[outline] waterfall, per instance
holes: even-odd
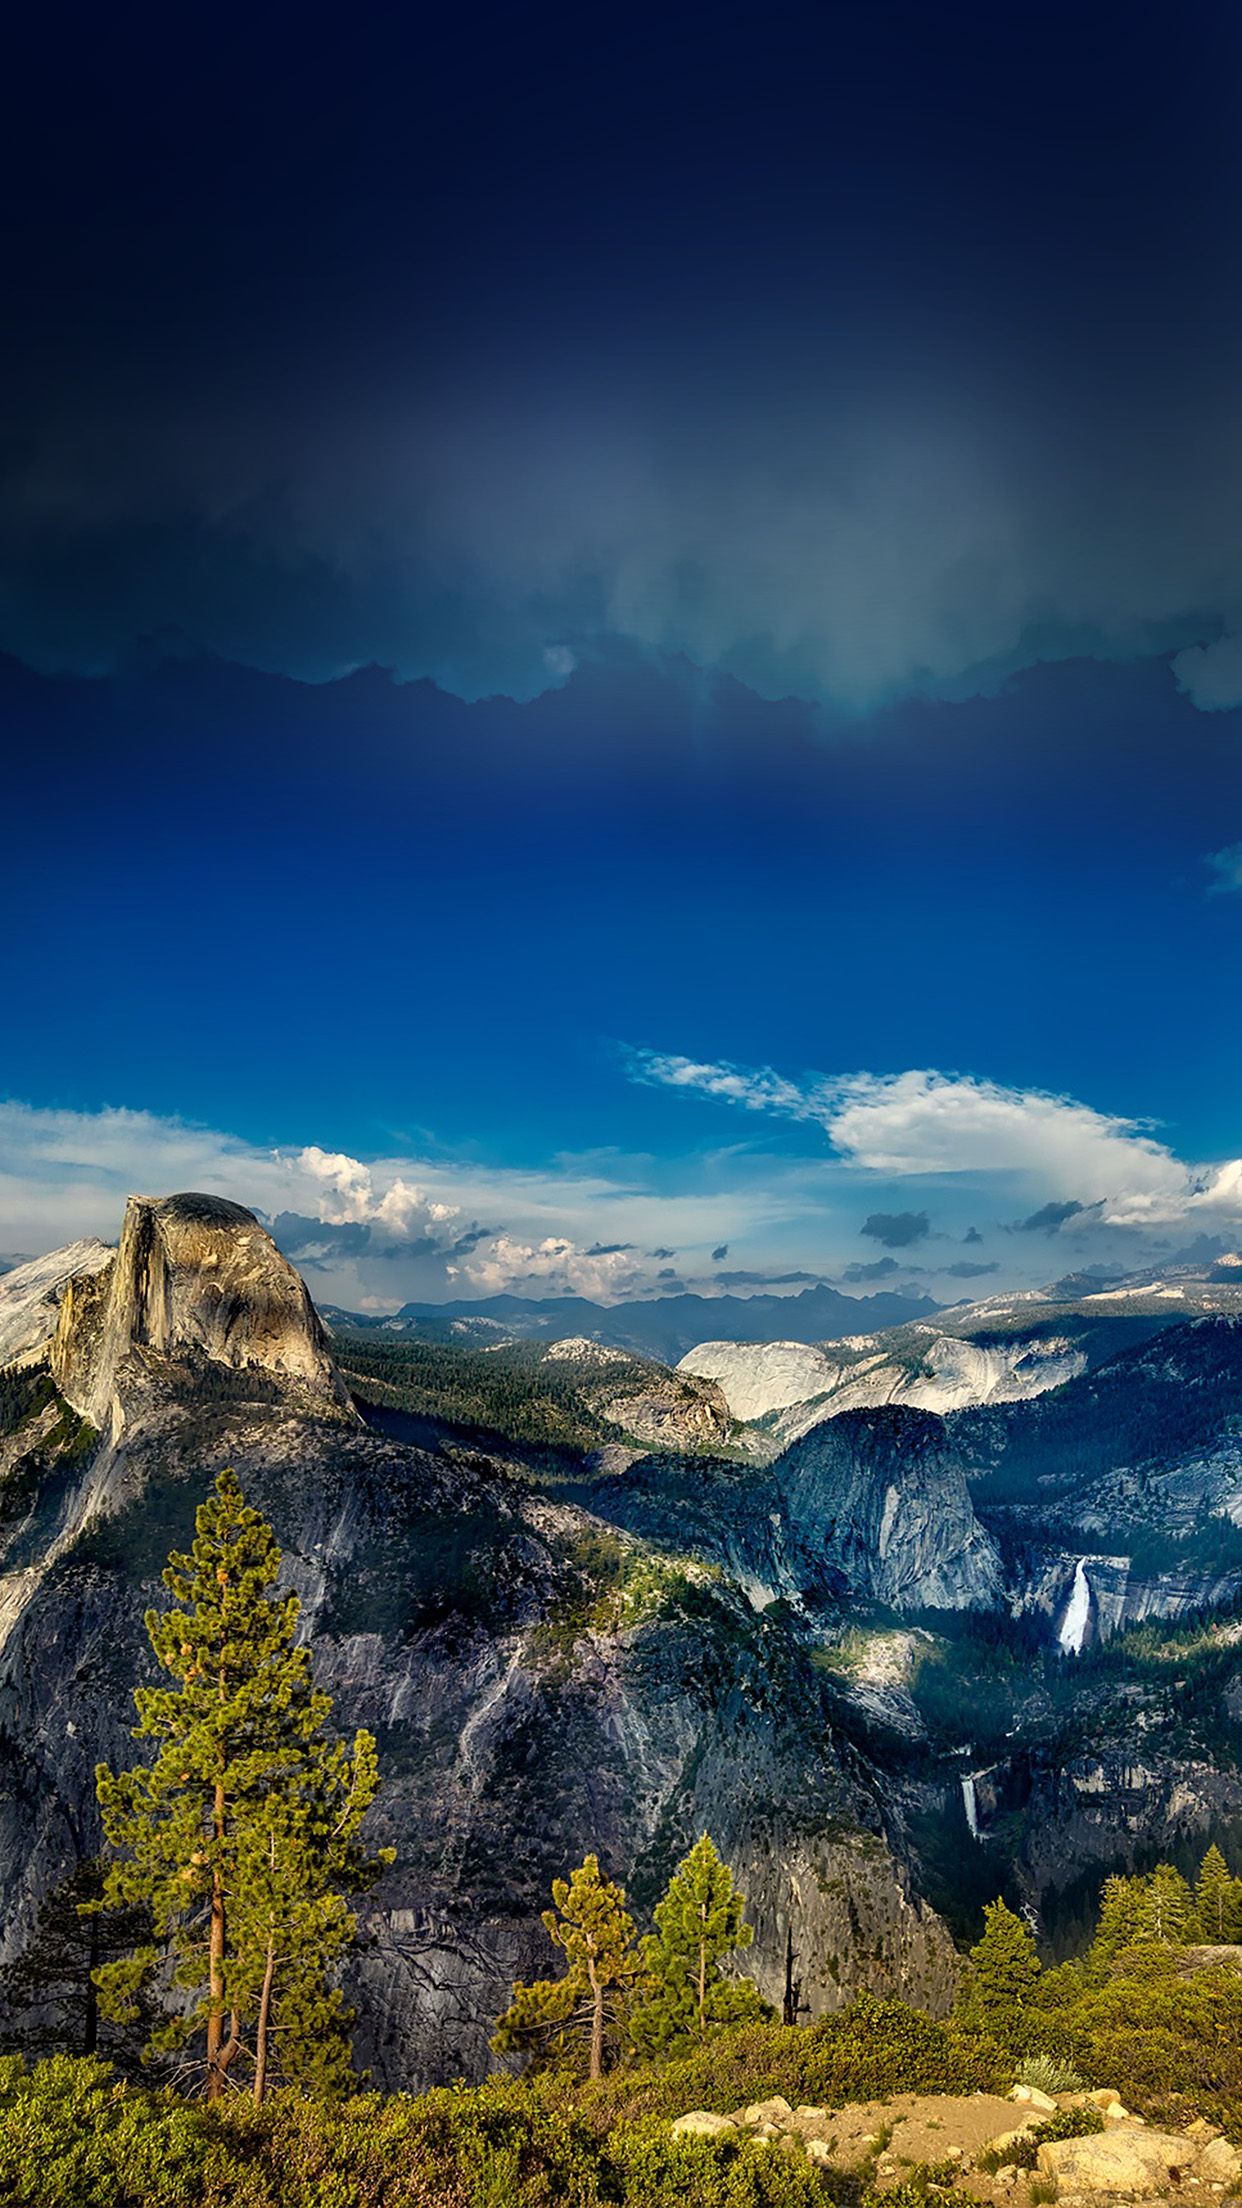
[[[980,1837],[977,1813],[977,1802],[975,1778],[973,1774],[966,1774],[961,1781],[961,1787],[966,1820],[972,1839],[978,1841]]]
[[[1063,1655],[1081,1653],[1089,1620],[1091,1601],[1091,1590],[1086,1571],[1086,1559],[1078,1558],[1071,1594],[1058,1634],[1058,1648]]]

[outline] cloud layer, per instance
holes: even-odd
[[[1104,1113],[1070,1098],[1009,1088],[983,1078],[916,1069],[893,1075],[859,1074],[794,1081],[768,1068],[751,1069],[638,1050],[629,1058],[634,1078],[730,1102],[749,1112],[769,1112],[820,1126],[837,1158],[866,1174],[898,1181],[913,1179],[1019,1183],[1044,1194],[1045,1202],[1019,1224],[1025,1231],[1070,1228],[1077,1222],[1112,1228],[1166,1227],[1199,1215],[1242,1224],[1242,1161],[1190,1166],[1135,1121]],[[906,1224],[921,1215],[876,1215],[861,1231],[879,1234],[884,1224],[907,1239]]]

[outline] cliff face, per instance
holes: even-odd
[[[631,1466],[623,1481],[592,1492],[592,1506],[639,1535],[678,1546],[719,1565],[746,1590],[757,1608],[780,1597],[814,1613],[853,1599],[899,1609],[994,1608],[1004,1596],[999,1550],[974,1513],[961,1464],[936,1417],[896,1407],[843,1414],[808,1433],[765,1468],[686,1464],[676,1468],[651,1460]]]
[[[0,1278],[0,1366],[23,1364],[44,1354],[56,1329],[60,1302],[71,1280],[86,1281],[113,1262],[114,1253],[109,1246],[91,1237],[73,1243],[20,1266]]]
[[[818,1570],[839,1576],[847,1590],[896,1608],[989,1608],[1003,1597],[1003,1575],[998,1550],[975,1516],[961,1464],[946,1443],[940,1420],[912,1410],[845,1413],[797,1440],[773,1466],[773,1483],[783,1500],[790,1552]]]
[[[51,1352],[51,1369],[64,1398],[97,1426],[119,1432],[124,1417],[123,1380],[139,1378],[144,1362],[201,1358],[236,1370],[251,1369],[300,1388],[312,1400],[345,1408],[348,1400],[329,1351],[326,1335],[302,1282],[250,1211],[213,1195],[184,1194],[160,1200],[130,1198],[117,1256],[105,1267],[69,1281],[62,1297]]]

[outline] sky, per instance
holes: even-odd
[[[485,1295],[911,1285],[943,1302],[1091,1268],[1113,1273],[1242,1242],[1237,984],[1242,922],[1242,320],[1238,143],[1242,22],[1226,7],[1149,8],[669,5],[594,17],[558,7],[294,12],[287,5],[27,14],[0,87],[7,342],[0,360],[0,851],[8,948],[0,1045],[0,1250],[11,1258],[87,1232],[114,1238],[129,1190],[218,1189],[258,1208],[321,1297],[356,1308]]]

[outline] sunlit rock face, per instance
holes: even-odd
[[[961,1464],[946,1443],[940,1420],[896,1406],[882,1411],[848,1413],[813,1429],[790,1447],[771,1469],[788,1527],[787,1543],[797,1556],[839,1577],[846,1590],[901,1610],[913,1608],[989,1608],[1002,1598],[1003,1576],[998,1549],[975,1515]]]
[[[295,1384],[315,1398],[344,1408],[348,1399],[328,1349],[327,1338],[304,1284],[253,1215],[241,1206],[215,1196],[186,1193],[162,1199],[130,1198],[116,1258],[105,1268],[70,1280],[63,1293],[51,1352],[52,1372],[64,1397],[98,1427],[116,1426],[118,1380],[134,1360],[201,1358],[235,1369],[249,1368]]]
[[[45,1353],[56,1329],[60,1304],[68,1283],[76,1278],[86,1281],[111,1264],[115,1253],[110,1246],[92,1237],[71,1243],[21,1265],[0,1278],[0,1365],[23,1364]]]

